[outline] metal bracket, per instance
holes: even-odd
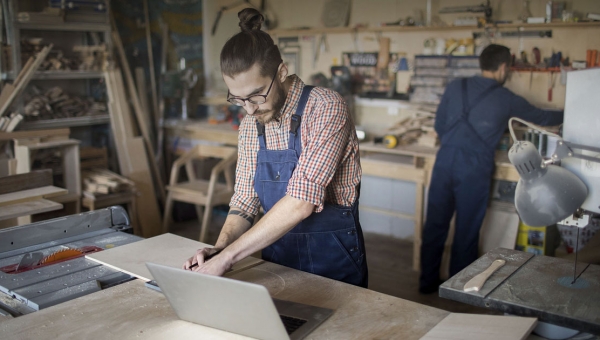
[[[600,158],[586,155],[575,151],[572,149],[580,149],[585,151],[589,151],[596,152],[600,153],[600,148],[578,144],[573,143],[562,140],[559,140],[554,154],[552,156],[553,161],[561,160],[568,157],[572,157],[594,162],[600,163]]]

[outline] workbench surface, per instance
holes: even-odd
[[[162,294],[145,287],[141,280],[136,280],[13,319],[0,320],[0,334],[7,339],[83,339],[93,335],[98,338],[123,339],[139,338],[152,339],[244,339],[245,337],[179,320]],[[419,339],[449,314],[449,312],[372,291],[274,264],[266,262],[260,265],[233,275],[235,279],[264,285],[273,297],[333,309],[334,313],[326,322],[309,335],[308,339]]]

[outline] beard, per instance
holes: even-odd
[[[285,104],[286,98],[285,92],[282,83],[276,82],[272,91],[274,91],[273,104],[271,109],[263,110],[259,110],[255,111],[254,115],[256,115],[257,121],[263,125],[265,125],[272,121],[276,121],[278,122],[281,115],[281,110]]]

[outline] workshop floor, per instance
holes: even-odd
[[[418,273],[412,270],[412,242],[366,232],[365,237],[367,257],[369,272],[369,289],[404,299],[449,311],[461,313],[498,314],[492,311],[441,298],[435,294],[423,295],[418,293]],[[200,228],[198,221],[193,220],[173,224],[170,229],[171,233],[192,239],[198,240]],[[214,244],[225,218],[224,216],[214,216],[208,234],[207,243]]]

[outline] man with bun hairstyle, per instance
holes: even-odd
[[[479,234],[486,211],[494,166],[495,150],[507,127],[508,120],[513,116],[541,125],[556,125],[562,123],[563,111],[548,111],[537,108],[530,104],[523,98],[503,87],[510,73],[511,58],[510,49],[501,45],[491,44],[484,49],[479,58],[482,75],[458,79],[448,83],[436,113],[435,129],[440,138],[440,146],[433,169],[429,189],[426,222],[423,230],[421,250],[421,268],[419,291],[425,294],[436,292],[441,281],[439,275],[442,256],[452,217],[456,211],[455,233],[451,251],[450,264],[450,277],[455,275],[477,259]]]
[[[332,90],[305,85],[296,75],[289,75],[278,48],[268,34],[260,30],[264,18],[256,9],[247,8],[238,13],[241,31],[227,41],[221,52],[220,61],[223,78],[229,90],[227,99],[230,103],[243,107],[247,113],[240,126],[235,191],[230,203],[230,210],[214,248],[199,249],[184,265],[184,269],[215,275],[222,275],[235,263],[261,249],[264,260],[367,288],[368,277],[363,235],[358,216],[358,204],[361,174],[357,136],[352,118],[342,97]],[[252,224],[261,206],[266,213],[253,227]],[[216,250],[222,250],[219,254],[206,261]]]

